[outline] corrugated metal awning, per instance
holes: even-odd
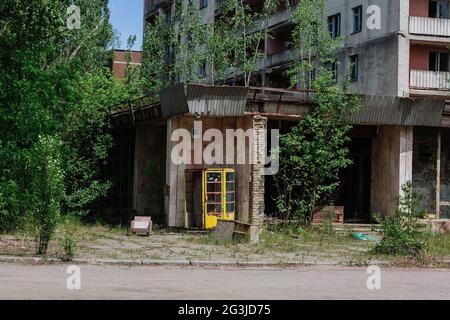
[[[244,116],[246,107],[248,88],[244,87],[228,86],[215,86],[196,84],[179,84],[175,86],[167,88],[161,91],[160,96],[163,117],[189,113],[192,114],[198,114],[204,116]]]
[[[356,124],[387,125],[422,126],[437,127],[441,126],[442,116],[445,105],[445,101],[429,99],[416,99],[387,96],[379,96],[367,95],[362,97],[362,108],[347,118],[351,123]]]

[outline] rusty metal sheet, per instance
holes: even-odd
[[[160,93],[161,111],[163,117],[167,117],[184,114],[189,112],[185,91],[185,86],[182,82],[180,84],[162,89]]]
[[[387,125],[422,126],[437,127],[441,126],[442,116],[445,104],[444,101],[429,99],[416,99],[387,96],[381,96],[367,95],[362,97],[362,105],[361,109],[349,116],[348,119],[351,123],[356,124]]]
[[[188,84],[186,89],[187,97],[187,101],[190,113],[208,116],[244,116],[246,107],[248,88],[244,87],[230,86],[213,86],[194,84]]]

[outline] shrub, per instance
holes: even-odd
[[[59,141],[52,137],[40,137],[39,141],[33,148],[30,154],[29,163],[29,167],[30,171],[33,176],[29,193],[30,205],[30,218],[34,235],[37,243],[36,254],[46,254],[48,245],[54,234],[60,213],[60,202],[64,193],[63,174],[60,164],[59,151]]]
[[[73,238],[73,234],[69,232],[66,230],[64,234],[63,238],[61,242],[61,247],[63,254],[60,258],[64,261],[72,261],[75,255],[76,247],[76,246],[75,242]]]
[[[413,191],[411,181],[402,186],[402,194],[397,200],[397,207],[393,215],[381,218],[375,217],[376,221],[380,224],[378,230],[383,236],[381,240],[373,250],[376,254],[399,255],[405,255],[415,257],[420,257],[424,255],[427,249],[427,244],[421,240],[423,233],[423,227],[418,223],[418,219],[424,216],[424,210],[419,207],[421,195]]]
[[[7,181],[2,179],[0,182],[0,231],[10,231],[15,229],[19,223],[19,194],[18,187],[16,182],[12,180]]]
[[[76,251],[76,243],[74,239],[74,234],[79,226],[80,222],[79,217],[73,215],[69,215],[64,218],[63,228],[64,232],[63,238],[61,239],[60,246],[61,254],[60,256],[63,261],[72,261],[75,255]]]

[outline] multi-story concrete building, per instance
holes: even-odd
[[[387,95],[403,97],[408,96],[428,96],[445,97],[450,94],[449,65],[448,47],[450,43],[449,1],[432,0],[328,0],[327,5],[327,13],[330,30],[333,34],[344,38],[344,48],[339,52],[338,79],[349,78],[354,90],[364,94]],[[260,73],[266,75],[265,85],[276,87],[287,87],[288,83],[284,74],[293,56],[290,40],[290,34],[293,28],[289,10],[294,10],[299,0],[294,0],[288,9],[281,0],[276,12],[268,22],[268,27],[271,37],[267,41],[266,57],[260,64]],[[151,21],[157,14],[164,15],[170,21],[173,0],[145,0],[145,21]],[[213,21],[223,0],[197,0],[200,14],[206,23]],[[260,11],[264,0],[251,0],[247,2],[256,11]],[[257,23],[257,27],[264,27],[265,23]]]
[[[354,165],[342,172],[342,186],[335,204],[345,206],[345,221],[368,221],[372,213],[389,214],[395,205],[394,197],[400,195],[402,184],[412,180],[415,189],[424,193],[424,208],[442,218],[450,218],[450,146],[444,143],[450,139],[450,108],[446,107],[445,99],[450,96],[450,61],[447,47],[450,43],[449,1],[422,0],[328,0],[326,18],[331,34],[344,37],[344,46],[337,54],[338,63],[336,70],[338,82],[348,78],[353,91],[364,94],[363,109],[350,118],[355,127],[350,134],[352,141],[349,146]],[[271,35],[264,50],[266,55],[253,79],[255,86],[286,88],[290,85],[285,75],[293,56],[290,40],[292,28],[289,11],[281,1],[276,12],[267,23]],[[279,92],[290,94],[282,90],[271,95],[249,98],[241,116],[265,116],[267,128],[286,130],[301,117],[305,105],[290,105],[289,99],[280,104]],[[152,184],[140,173],[153,156],[145,147],[151,136],[152,122],[133,123],[134,168],[129,169],[133,172],[133,209],[144,212],[155,207],[146,197],[157,192],[149,192],[144,189]],[[165,212],[168,226],[187,226],[181,214],[186,208],[182,180],[176,182],[177,190],[170,176],[184,177],[168,166],[166,167]],[[144,20],[150,22],[159,13],[169,22],[172,16],[173,0],[145,0]],[[218,9],[223,0],[193,0],[205,22],[213,22],[218,13]],[[247,201],[256,201],[245,185],[240,193],[247,199],[237,199],[236,216],[248,215]],[[169,140],[175,120],[159,116],[158,124]],[[265,212],[271,214],[271,178],[266,178],[264,187],[265,196]],[[236,171],[236,184],[248,183],[249,171]],[[261,10],[262,0],[247,0],[254,10]],[[197,96],[200,101],[210,99],[209,95]],[[298,0],[294,0],[289,7],[294,11]],[[205,92],[214,92],[215,88],[204,88]],[[207,123],[208,114],[201,114]],[[166,145],[165,141],[159,141],[158,145]],[[171,213],[175,206],[178,213]],[[225,110],[228,102],[223,100]],[[265,23],[256,23],[263,28]],[[223,119],[234,117],[223,115]],[[160,161],[163,167],[165,159]]]

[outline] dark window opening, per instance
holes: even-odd
[[[208,0],[200,0],[199,7],[199,9],[202,9],[208,6]]]
[[[430,52],[429,59],[429,69],[430,71],[443,72],[448,72],[449,70],[449,54],[445,52]]]
[[[329,17],[328,18],[328,29],[330,33],[332,38],[334,39],[341,36],[340,28],[341,22],[341,17],[340,13]]]
[[[362,6],[359,6],[352,9],[353,11],[353,33],[358,33],[362,31]]]
[[[354,56],[350,56],[350,81],[357,81],[358,79],[358,59],[358,55],[352,55]]]
[[[448,19],[449,19],[450,15],[449,8],[450,8],[448,0],[433,0],[429,1],[429,17],[433,18]]]
[[[206,63],[202,63],[199,67],[198,72],[199,77],[203,78],[206,77]]]

